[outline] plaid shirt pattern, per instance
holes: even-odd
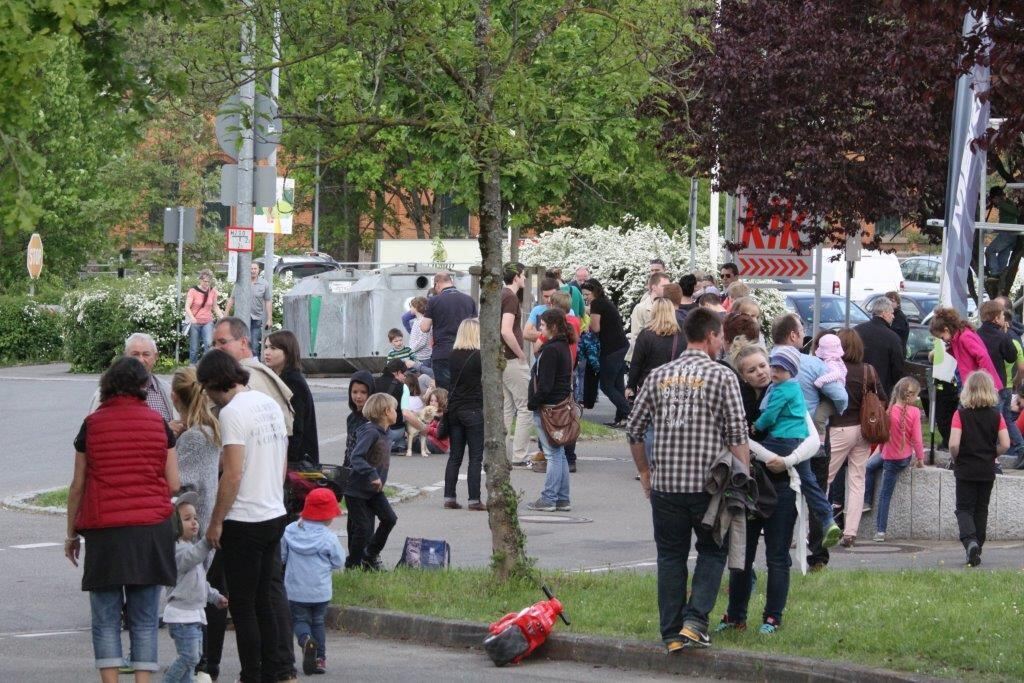
[[[146,400],[147,405],[161,415],[168,422],[172,419],[171,406],[168,405],[163,393],[157,382],[156,378],[151,374],[148,382],[146,386],[147,395]]]
[[[732,370],[714,361],[702,351],[687,350],[678,359],[652,371],[639,392],[625,428],[631,442],[642,442],[647,428],[653,420],[654,432],[651,487],[655,490],[670,493],[695,493],[704,491],[707,474],[712,463],[724,447],[747,443],[747,427],[738,381]]]

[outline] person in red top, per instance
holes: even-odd
[[[872,456],[867,465],[864,505],[864,511],[870,511],[873,502],[876,472],[882,471],[882,486],[876,513],[876,532],[873,540],[880,543],[885,540],[890,502],[900,473],[913,462],[915,467],[923,467],[924,455],[920,409],[916,407],[921,388],[918,381],[910,377],[904,377],[897,382],[893,389],[893,403],[890,407],[888,413],[890,423],[889,440]]]
[[[198,280],[198,285],[188,289],[184,313],[185,321],[188,325],[190,364],[196,364],[202,354],[213,348],[213,320],[223,317],[223,313],[219,307],[218,300],[219,292],[212,286],[213,276],[211,270],[206,269],[199,271]]]
[[[123,608],[126,612],[136,682],[150,681],[150,673],[159,670],[157,652],[160,587],[176,585],[175,538],[171,518],[173,510],[170,498],[180,487],[174,436],[166,421],[146,403],[146,388],[150,374],[138,359],[122,356],[100,378],[101,406],[86,417],[74,443],[76,453],[73,479],[68,492],[65,555],[77,568],[83,536],[87,542],[81,590],[90,592],[94,657],[103,681],[116,681],[123,662],[120,634]]]

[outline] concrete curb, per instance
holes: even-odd
[[[40,514],[61,515],[66,515],[67,512],[66,508],[47,506],[41,506],[33,505],[27,502],[42,494],[61,489],[67,487],[61,486],[57,486],[15,495],[4,499],[0,504],[5,508],[20,511]]]
[[[555,633],[531,656],[632,670],[749,681],[798,681],[832,683],[859,683],[865,681],[884,683],[921,683],[943,680],[934,678],[834,661],[715,648],[690,650],[669,658],[659,643],[557,632],[557,627]],[[482,650],[482,642],[487,633],[487,626],[483,624],[373,609],[332,605],[328,609],[325,622],[329,628],[371,637],[413,641],[436,646]]]

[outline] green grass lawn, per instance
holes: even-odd
[[[1024,680],[1024,655],[1020,653],[1022,573],[1010,571],[939,570],[888,572],[831,570],[805,576],[794,573],[783,627],[771,637],[756,633],[764,603],[765,571],[758,567],[758,583],[751,601],[747,631],[713,635],[714,646],[838,660],[929,675],[977,680]],[[443,572],[396,570],[381,574],[347,572],[335,575],[335,604],[371,607],[488,623],[543,598],[540,588],[528,582],[495,583],[487,570],[455,570]],[[564,604],[573,626],[556,625],[558,630],[659,641],[655,577],[652,573],[611,572],[598,574],[546,574],[544,580]],[[722,616],[727,601],[725,582],[712,616],[713,625]]]
[[[68,491],[68,487],[58,489],[41,494],[27,502],[33,505],[44,507],[52,507],[67,508]]]

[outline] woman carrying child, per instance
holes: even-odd
[[[956,505],[955,512],[961,541],[965,547],[967,564],[972,567],[979,565],[986,536],[988,509],[995,478],[995,459],[1010,448],[1010,438],[1004,419],[999,410],[999,398],[994,383],[988,373],[976,370],[968,375],[960,395],[961,406],[954,415],[950,435],[949,450],[953,459]]]
[[[893,388],[893,402],[888,411],[890,423],[890,439],[871,458],[867,464],[864,511],[869,511],[874,497],[875,477],[878,471],[882,471],[882,485],[876,513],[876,531],[873,541],[884,542],[886,534],[889,508],[893,492],[900,473],[909,466],[915,454],[914,467],[923,467],[924,454],[921,423],[921,410],[915,406],[920,392],[920,384],[912,377],[903,377]]]

